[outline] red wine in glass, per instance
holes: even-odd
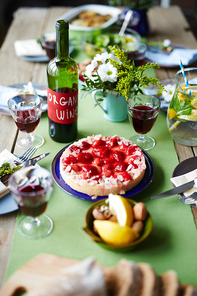
[[[148,106],[135,106],[137,107],[133,107],[132,114],[132,118],[133,126],[136,132],[141,134],[145,134],[149,132],[153,126],[157,118],[158,112],[154,117],[155,110],[152,108]]]
[[[53,180],[50,172],[42,167],[37,166],[28,167],[22,168],[11,175],[9,179],[9,186],[11,193],[13,197],[17,203],[20,210],[25,216],[22,218],[18,224],[18,230],[24,237],[32,239],[40,239],[48,235],[52,231],[53,227],[53,220],[44,213],[45,211],[53,189]]]
[[[39,195],[31,196],[29,198],[28,206],[27,204],[21,205],[19,203],[19,208],[24,215],[33,217],[37,217],[41,215],[45,211],[47,206],[47,202],[45,201],[44,200],[44,195],[39,193],[45,189],[42,186],[38,185],[28,185],[30,186],[23,187],[20,191],[20,192],[31,193],[38,193],[38,194]],[[42,201],[43,199],[43,202],[40,201]],[[24,198],[23,196],[22,198]]]
[[[16,118],[16,124],[18,128],[21,132],[32,133],[35,129],[39,123],[40,121],[40,117],[38,118],[36,118],[32,116],[25,117],[24,114],[24,113],[28,111],[19,111],[19,117]]]
[[[37,147],[40,147],[44,142],[44,140],[42,136],[38,135],[39,134],[34,135],[34,131],[35,129],[38,125],[39,124],[42,111],[42,101],[41,97],[38,96],[33,94],[20,94],[8,100],[8,104],[9,110],[19,130],[25,133],[25,137],[23,136],[19,137],[17,140],[17,144],[20,148],[25,149],[29,148],[32,144]]]
[[[130,97],[128,101],[127,100],[128,108],[128,112],[129,120],[137,134],[133,136],[129,139],[134,143],[135,143],[143,149],[146,150],[152,149],[155,145],[155,140],[151,137],[145,134],[149,133],[153,126],[156,120],[159,113],[160,107],[160,102],[158,98],[156,97],[143,94],[140,93],[138,94]]]

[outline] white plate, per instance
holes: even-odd
[[[37,89],[38,96],[39,94],[39,90],[43,92],[42,93],[46,91],[46,100],[44,99],[43,98],[42,108],[42,112],[43,112],[47,111],[47,86],[43,84],[37,83],[32,83],[33,86],[36,91]],[[6,115],[11,116],[11,115],[7,106],[2,106],[1,104],[0,109],[0,114],[2,114]],[[22,90],[24,85],[27,85],[27,83],[20,83],[18,84],[10,85],[9,87],[17,88],[18,90]]]
[[[20,58],[27,61],[34,62],[49,62],[49,60],[48,56],[17,56]],[[72,53],[73,49],[74,51],[74,46],[72,45],[70,45],[69,48],[69,53]]]
[[[10,212],[12,212],[18,209],[18,206],[12,196],[10,192],[9,194],[6,195],[0,199],[0,215],[6,214]]]
[[[59,20],[62,19],[67,20],[68,22],[72,20],[74,18],[80,13],[87,10],[92,11],[94,11],[102,15],[110,14],[113,17],[110,19],[101,26],[100,28],[103,29],[108,27],[115,23],[118,19],[118,17],[122,12],[122,10],[116,7],[109,6],[105,5],[101,5],[91,4],[89,5],[82,5],[74,8],[69,11],[60,17]],[[96,30],[99,28],[91,27],[87,27],[74,25],[70,24],[69,27],[70,30],[81,31],[91,31]]]
[[[159,88],[152,86],[151,86],[144,90],[144,92],[145,94],[153,96],[157,96],[157,89]],[[162,110],[167,111],[168,107],[170,102],[165,101],[164,97],[158,97],[161,102],[161,109],[164,109]],[[161,84],[165,85],[164,86],[169,84],[174,85],[176,83],[175,80],[176,79],[162,79],[164,80],[160,80]]]

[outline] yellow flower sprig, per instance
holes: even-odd
[[[159,66],[155,63],[148,64],[148,63],[138,67],[135,67],[135,64],[126,58],[124,51],[114,46],[110,46],[111,51],[113,52],[116,57],[121,63],[117,62],[119,61],[110,60],[111,64],[118,69],[118,73],[117,74],[119,78],[115,88],[114,90],[118,92],[122,95],[126,97],[127,101],[131,94],[137,94],[138,92],[142,92],[142,88],[144,88],[151,84],[154,86],[158,86],[160,89],[164,89],[164,86],[160,83],[158,78],[153,78],[149,77],[144,73],[146,69],[153,68],[159,68]]]

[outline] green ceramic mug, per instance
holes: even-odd
[[[115,92],[109,92],[107,96],[103,98],[101,91],[97,90],[96,90],[92,92],[92,96],[98,106],[103,110],[104,114],[104,116],[107,120],[115,122],[119,122],[123,121],[127,119],[127,105],[126,98],[123,96],[117,96],[117,93]],[[103,100],[103,104],[101,105],[100,101],[101,97]]]

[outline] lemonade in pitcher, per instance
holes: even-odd
[[[187,87],[182,74],[181,70],[177,72],[175,76],[176,82],[176,89],[168,109],[167,119],[167,123],[169,131],[174,141],[186,146],[197,146],[197,68],[186,68],[185,72],[189,85],[188,87]]]

